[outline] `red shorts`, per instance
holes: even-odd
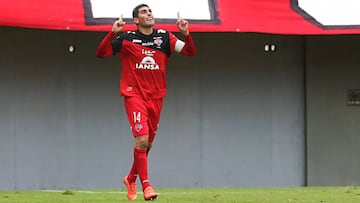
[[[162,109],[162,103],[163,99],[161,98],[159,99],[145,100],[141,97],[132,96],[130,97],[126,96],[124,99],[125,108],[132,132],[134,136],[140,136],[149,135],[149,142],[152,143],[155,137],[158,127],[160,118],[160,114]]]

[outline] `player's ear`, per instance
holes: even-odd
[[[133,17],[133,22],[136,24],[140,23],[139,22],[139,20],[136,16],[134,19]]]

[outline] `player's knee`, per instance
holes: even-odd
[[[149,145],[148,138],[148,136],[139,136],[135,138],[135,147],[141,149],[148,149]]]

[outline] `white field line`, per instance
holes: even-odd
[[[94,191],[78,190],[68,190],[73,192],[75,193],[79,193],[94,194],[126,194],[127,192],[116,191],[112,192],[104,192]],[[62,193],[66,191],[67,190],[39,190],[42,192],[47,192],[58,193]]]
[[[75,193],[95,194],[127,194],[127,192],[118,191],[108,192],[93,191],[79,190],[69,190],[72,191]],[[167,195],[189,195],[202,193],[204,192],[163,192],[158,194]],[[61,193],[65,192],[67,190],[39,190],[42,192],[46,192]],[[227,194],[237,194],[240,192],[221,192],[222,194],[226,193]]]

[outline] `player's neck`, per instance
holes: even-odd
[[[153,33],[153,27],[143,27],[139,26],[138,28],[139,32],[145,35],[149,35]]]

